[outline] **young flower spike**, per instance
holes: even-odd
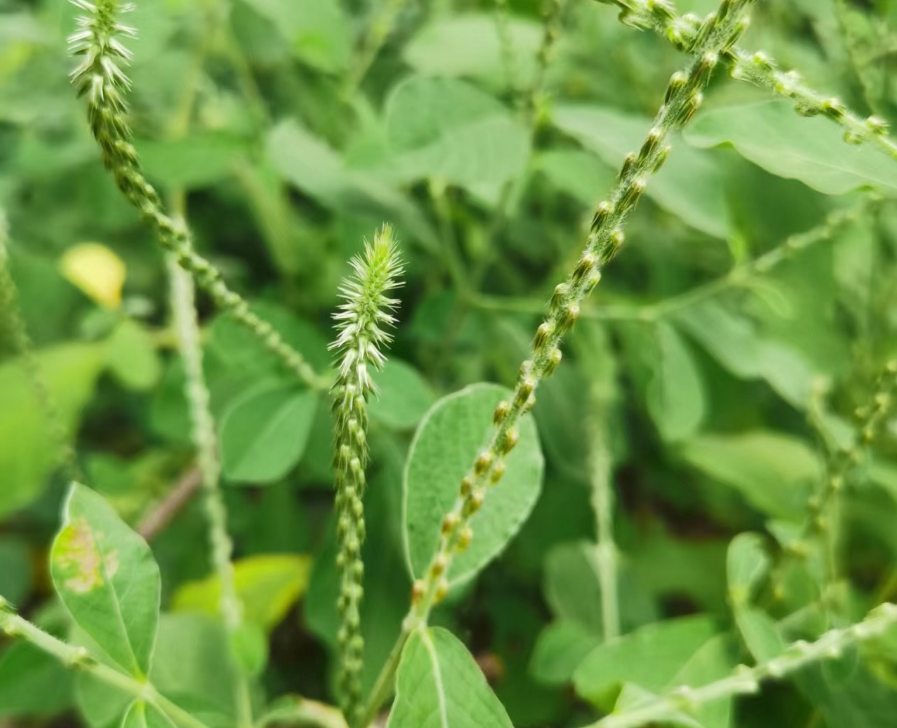
[[[322,389],[328,386],[328,380],[318,375],[300,353],[287,344],[273,327],[250,310],[248,303],[226,285],[221,274],[211,263],[196,252],[189,231],[168,214],[158,193],[143,175],[128,122],[126,92],[131,88],[125,70],[132,56],[120,39],[136,37],[136,30],[118,21],[119,16],[132,10],[134,5],[116,0],[71,0],[84,14],[77,20],[78,28],[69,39],[70,52],[82,60],[70,76],[79,96],[86,97],[90,129],[102,152],[103,161],[122,193],[140,213],[145,222],[155,230],[158,241],[166,251],[172,253],[176,263],[193,277],[197,285],[207,292],[215,303],[259,338],[267,349],[304,383],[313,388]]]
[[[338,353],[337,380],[333,388],[333,411],[335,424],[334,459],[339,550],[337,560],[340,576],[340,593],[338,604],[341,626],[339,633],[340,665],[338,685],[343,711],[350,725],[355,725],[360,713],[361,679],[364,645],[360,627],[360,606],[363,593],[363,566],[361,550],[365,535],[363,498],[368,451],[367,444],[368,398],[377,391],[370,370],[381,370],[386,358],[381,350],[391,342],[392,337],[388,330],[396,322],[392,313],[399,302],[387,294],[399,286],[403,269],[389,224],[376,233],[373,244],[366,243],[364,253],[350,262],[354,274],[344,282],[340,290],[344,302],[334,316],[339,334],[330,347]]]

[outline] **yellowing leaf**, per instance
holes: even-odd
[[[60,270],[69,281],[80,289],[91,299],[107,308],[116,309],[120,306],[122,289],[126,278],[126,267],[121,258],[109,248],[97,243],[84,243],[73,246],[65,252],[60,261]]]
[[[306,591],[312,560],[307,556],[288,554],[267,554],[243,559],[234,564],[237,593],[244,607],[244,617],[246,621],[260,625],[269,631],[281,621],[291,607]],[[203,580],[185,584],[176,593],[173,602],[173,611],[199,611],[217,617],[219,612],[220,582],[216,575]]]

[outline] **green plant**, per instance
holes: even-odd
[[[77,0],[73,84],[86,102],[91,140],[47,99],[12,105],[18,91],[59,75],[47,18],[59,18],[55,0],[29,8],[0,0],[0,38],[24,37],[0,62],[0,139],[9,132],[18,150],[0,169],[0,197],[27,246],[13,246],[0,220],[0,301],[3,329],[0,387],[10,414],[0,411],[0,516],[0,631],[12,639],[0,655],[0,717],[46,726],[62,715],[92,728],[309,726],[315,728],[554,727],[886,725],[894,713],[897,621],[895,410],[897,166],[888,127],[893,8],[830,0],[837,22],[805,5],[723,0],[717,5],[691,0],[682,16],[668,0],[611,0],[625,25],[665,35],[673,50],[609,23],[596,3],[461,2],[214,0],[135,10],[145,52],[120,16],[136,9],[118,0]],[[750,9],[779,57],[795,56],[873,116],[856,113],[763,55],[740,49]],[[165,252],[163,267],[144,247],[118,194],[139,211]],[[49,547],[49,595],[29,566],[56,524],[56,505],[63,523]],[[114,188],[99,174],[90,142],[97,143]],[[666,78],[675,51],[689,57],[683,69]],[[790,102],[758,101],[749,84]]]

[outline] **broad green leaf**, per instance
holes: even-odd
[[[534,168],[540,172],[557,188],[590,208],[606,196],[615,179],[614,174],[606,164],[602,163],[595,154],[583,150],[567,149],[540,152],[534,159]]]
[[[742,533],[735,537],[730,544],[727,555],[727,577],[729,594],[734,608],[738,608],[750,603],[757,589],[767,575],[771,564],[771,560],[761,536],[755,533]]]
[[[65,504],[63,527],[52,545],[50,570],[56,592],[78,626],[117,664],[135,676],[148,675],[157,630],[161,587],[159,569],[146,542],[129,528],[100,496],[80,484],[72,484]]]
[[[600,707],[610,698],[614,688],[625,683],[632,683],[652,692],[659,692],[666,688],[682,667],[700,647],[717,634],[718,630],[715,620],[704,616],[680,618],[652,624],[596,648],[586,657],[575,672],[574,679],[577,694]]]
[[[699,428],[704,418],[705,404],[703,385],[699,369],[690,351],[674,328],[663,322],[656,326],[656,338],[658,350],[655,372],[646,392],[648,408],[663,438],[670,442],[680,441],[693,435]]]
[[[404,60],[419,73],[436,76],[467,76],[486,81],[493,87],[504,87],[507,82],[498,28],[494,15],[489,12],[460,14],[448,17],[440,16],[423,27],[404,48]],[[521,83],[531,77],[535,68],[535,58],[542,34],[538,24],[510,17],[507,27],[515,55],[515,70]]]
[[[691,145],[701,148],[730,144],[743,156],[771,173],[781,177],[798,180],[823,193],[838,195],[860,188],[871,187],[890,194],[897,193],[897,167],[892,160],[872,145],[858,146],[844,143],[842,127],[824,118],[801,118],[788,102],[763,102],[712,109],[700,115],[686,133],[686,139]]]
[[[289,554],[266,554],[240,559],[234,563],[234,576],[238,595],[243,605],[245,619],[270,631],[281,621],[292,606],[304,593],[307,587],[311,565],[310,559],[305,556]],[[201,581],[188,583],[181,586],[173,597],[172,607],[175,611],[200,612],[216,618],[219,614],[220,581],[216,575]]]
[[[758,430],[739,435],[706,435],[694,438],[683,444],[681,454],[688,463],[719,483],[735,488],[751,503],[765,514],[786,519],[803,520],[810,491],[822,476],[821,465],[817,456],[809,446],[797,438],[770,431]]]
[[[547,685],[560,685],[571,683],[576,670],[588,654],[602,643],[602,639],[578,623],[561,619],[548,625],[539,636],[530,661],[529,671],[534,679]]]
[[[335,72],[345,69],[351,57],[352,41],[349,19],[339,3],[313,0],[241,0],[270,21],[274,30],[281,34],[298,58],[314,67],[327,72]]]
[[[18,642],[7,647],[0,658],[0,718],[17,718],[53,716],[69,708],[72,703],[72,673],[55,658],[24,642]]]
[[[125,319],[115,329],[106,343],[107,364],[112,374],[124,387],[143,392],[153,387],[161,376],[161,363],[151,336],[141,325],[130,319]]]
[[[148,705],[142,701],[135,701],[130,707],[124,717],[121,728],[175,728],[174,724],[167,717],[160,713],[153,707]]]
[[[416,631],[405,646],[396,678],[396,697],[386,728],[421,728],[426,725],[441,728],[513,728],[503,706],[491,690],[480,668],[462,643],[449,632],[439,627]]]
[[[646,194],[664,209],[696,229],[716,237],[727,238],[731,224],[724,192],[723,179],[712,158],[706,154],[676,143],[669,160],[655,177],[649,179]],[[584,146],[594,152],[615,171],[619,168],[627,154],[638,151],[651,127],[651,119],[625,115],[615,110],[599,106],[566,104],[555,107],[552,112],[552,121],[557,128],[575,138]]]
[[[355,214],[385,215],[395,224],[399,232],[413,235],[416,240],[431,249],[437,249],[440,244],[430,224],[415,205],[405,196],[364,171],[349,169],[339,153],[294,120],[288,119],[279,123],[269,132],[266,145],[268,158],[274,168],[284,180],[327,207],[338,210],[350,210]]]
[[[380,393],[370,401],[369,408],[371,418],[377,420],[390,427],[399,430],[406,430],[414,427],[434,402],[434,395],[429,385],[418,370],[401,360],[390,358],[375,378]]]
[[[398,86],[387,100],[385,114],[388,138],[395,156],[392,162],[406,181],[430,179],[496,194],[502,184],[520,174],[526,166],[529,154],[529,137],[526,129],[509,110],[493,97],[464,81],[442,78],[412,77]]]
[[[299,389],[293,384],[270,380],[254,387],[232,401],[221,417],[220,430],[220,443],[224,477],[232,482],[269,483],[284,478],[300,459],[307,443],[318,400],[317,393]]]
[[[803,356],[794,348],[778,341],[763,338],[749,319],[731,312],[718,303],[710,301],[683,309],[674,315],[674,321],[710,354],[722,366],[736,377],[749,380],[762,378],[786,401],[800,409],[805,408],[809,401],[813,373]]]
[[[171,188],[202,189],[228,178],[236,166],[248,156],[249,146],[245,141],[237,137],[215,133],[198,133],[183,139],[167,141],[148,141],[138,142],[142,164],[150,177]]]
[[[701,687],[730,676],[738,663],[738,648],[730,634],[720,634],[711,638],[700,647],[696,651],[684,664],[667,687],[669,689],[678,686]],[[732,718],[733,699],[730,697],[708,702],[697,707],[694,717],[703,728],[729,728]]]
[[[545,559],[544,568],[543,591],[546,599],[555,617],[566,622],[577,624],[593,635],[603,635],[603,624],[601,608],[601,591],[598,576],[598,564],[595,545],[587,542],[562,543],[551,550]]]
[[[492,413],[497,404],[511,395],[510,391],[493,384],[476,384],[441,399],[428,413],[418,428],[406,464],[404,479],[404,502],[403,515],[406,552],[411,573],[417,577],[423,574],[438,546],[442,519],[456,501],[460,482],[475,459],[492,427]],[[519,422],[519,444],[506,459],[506,473],[499,486],[489,492],[482,509],[471,520],[474,538],[469,549],[455,558],[449,573],[450,582],[457,584],[470,578],[500,553],[525,521],[539,496],[544,464],[534,422],[528,415]]]
[[[7,515],[31,501],[41,490],[58,457],[58,444],[52,439],[46,417],[21,361],[11,360],[0,366],[0,451],[0,470],[3,474],[3,484],[0,490],[0,516]],[[95,383],[104,363],[103,346],[90,344],[67,344],[39,352],[37,362],[64,429],[69,432],[75,429],[82,410],[92,396]]]

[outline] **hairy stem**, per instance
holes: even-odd
[[[205,724],[160,694],[153,685],[136,679],[104,664],[91,657],[85,649],[71,646],[38,628],[30,622],[8,610],[8,605],[0,597],[0,631],[13,638],[19,638],[29,643],[43,652],[52,656],[70,668],[83,671],[112,687],[152,706],[181,728],[209,728]]]
[[[864,118],[848,110],[841,101],[805,85],[796,71],[781,71],[773,59],[761,52],[753,53],[734,46],[723,55],[729,63],[732,77],[766,89],[793,102],[798,113],[805,116],[824,115],[843,127],[846,141],[850,143],[868,143],[876,146],[897,160],[897,143],[888,136],[887,121],[875,116]],[[672,0],[597,0],[602,3],[616,5],[620,10],[620,20],[626,24],[639,29],[650,29],[667,38],[678,49],[691,53],[695,45],[702,20],[692,14],[677,16]]]
[[[404,622],[401,640],[428,621],[432,609],[448,594],[447,573],[456,554],[464,551],[473,537],[471,520],[481,507],[489,489],[500,482],[505,470],[504,458],[513,450],[519,438],[517,423],[535,404],[535,391],[541,381],[552,374],[561,361],[560,343],[579,316],[582,302],[599,282],[601,268],[613,258],[623,244],[622,226],[635,207],[650,178],[665,162],[670,152],[668,141],[669,133],[686,125],[701,104],[703,87],[707,84],[721,54],[733,45],[746,27],[744,13],[752,0],[722,0],[717,14],[710,16],[701,31],[695,58],[685,70],[672,75],[663,104],[640,150],[627,156],[609,200],[597,207],[587,243],[579,261],[565,282],[558,285],[549,303],[547,316],[536,332],[530,358],[524,361],[512,398],[498,405],[494,414],[494,425],[488,442],[461,483],[458,498],[442,523],[438,547],[423,578],[415,582],[412,593],[412,606]],[[364,721],[371,720],[380,706],[370,702],[365,712]]]
[[[672,714],[693,711],[697,706],[730,697],[757,693],[762,682],[781,679],[810,664],[839,657],[849,647],[881,636],[890,628],[897,625],[897,605],[887,603],[877,607],[860,623],[847,628],[830,630],[813,643],[800,641],[789,646],[780,656],[752,667],[740,666],[731,676],[701,687],[680,687],[663,696],[649,699],[636,707],[612,714],[584,728],[636,728],[660,721]]]

